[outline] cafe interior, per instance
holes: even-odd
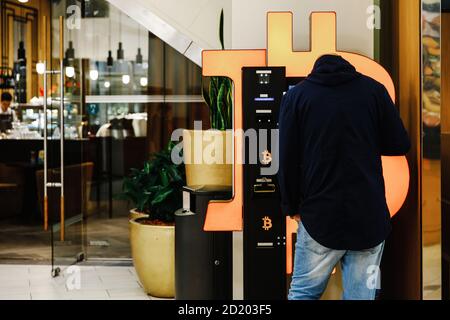
[[[208,110],[201,96],[201,68],[175,50],[127,15],[105,0],[85,1],[56,0],[48,1],[1,1],[1,39],[0,92],[2,96],[0,122],[0,263],[70,263],[72,259],[129,264],[131,258],[128,229],[129,202],[117,199],[122,190],[122,181],[131,168],[140,168],[152,153],[159,151],[166,145],[174,128],[191,128],[194,119],[201,120],[208,126]],[[61,181],[61,156],[64,161],[65,206],[64,242],[61,237],[59,189],[48,188],[48,230],[44,231],[44,180]],[[63,97],[64,143],[60,144],[61,96]],[[59,75],[61,50],[64,76]],[[45,117],[47,117],[47,136],[44,136]],[[60,16],[66,17],[63,26],[59,21]],[[48,162],[44,169],[44,157]]]

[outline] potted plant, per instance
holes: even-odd
[[[153,155],[149,161],[145,163],[143,169],[133,169],[128,177],[124,180],[121,198],[131,201],[135,207],[131,212],[129,221],[132,258],[137,275],[145,290],[150,296],[169,298],[175,295],[174,277],[174,267],[175,251],[174,244],[175,238],[174,215],[175,211],[182,207],[182,188],[185,184],[185,175],[183,165],[175,165],[171,160],[172,142],[164,150]]]
[[[233,135],[231,131],[233,125],[232,110],[232,81],[226,77],[209,77],[209,83],[206,88],[202,84],[202,92],[205,102],[209,106],[210,114],[211,130],[183,130],[183,148],[187,185],[192,186],[204,185],[227,186],[232,186],[232,141]],[[222,49],[225,50],[223,29],[224,17],[222,8],[220,17],[219,30],[219,37]],[[209,159],[204,159],[205,155],[214,155]]]

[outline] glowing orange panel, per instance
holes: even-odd
[[[291,12],[270,12],[267,19],[268,23],[267,46],[268,66],[286,66],[286,73],[288,77],[306,77],[311,71],[317,58],[325,54],[336,54],[340,55],[354,65],[359,72],[371,77],[385,85],[393,100],[395,101],[395,88],[392,80],[389,74],[381,65],[369,58],[358,54],[346,52],[337,51],[336,44],[336,12],[313,12],[310,19],[311,31],[311,51],[293,51],[293,24]]]
[[[383,172],[385,183],[387,204],[392,217],[401,209],[406,199],[408,193],[410,180],[409,167],[406,157],[402,156],[398,157],[382,157]]]
[[[298,223],[293,219],[289,217],[286,217],[286,272],[287,274],[291,274],[293,269],[293,262],[292,258],[293,246],[294,246],[292,236],[295,233],[297,233],[298,225]]]
[[[235,132],[241,132],[243,127],[242,118],[242,68],[246,66],[262,67],[266,65],[266,50],[214,50],[212,51],[203,51],[202,55],[203,69],[203,76],[225,76],[231,78],[234,84],[234,128]],[[233,192],[233,196],[231,200],[227,201],[211,201],[208,205],[204,227],[204,231],[242,231],[243,197],[243,185],[242,136],[235,134],[234,143]]]

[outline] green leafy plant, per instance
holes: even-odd
[[[210,77],[208,87],[203,86],[203,97],[210,110],[210,116],[211,128],[221,130],[231,129],[233,124],[232,119],[232,106],[233,102],[232,97],[232,80],[226,77]],[[222,9],[221,11],[219,27],[219,37],[222,50],[225,50],[224,41],[224,14]]]
[[[168,146],[163,150],[153,155],[151,159],[145,163],[143,169],[132,169],[130,175],[125,178],[123,184],[123,191],[119,198],[131,201],[138,211],[149,214],[150,220],[166,223],[172,223],[174,220],[174,212],[182,207],[182,188],[185,184],[185,172],[184,165],[177,165],[172,162],[171,157],[171,152],[174,146],[174,142],[170,142]]]

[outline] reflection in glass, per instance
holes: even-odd
[[[128,231],[128,203],[114,198],[121,190],[123,177],[133,168],[140,168],[149,155],[159,151],[167,144],[173,131],[178,128],[192,128],[195,120],[202,120],[206,130],[209,126],[209,111],[201,96],[201,68],[145,29],[105,0],[85,1],[80,30],[75,28],[68,31],[64,47],[68,49],[70,40],[73,46],[73,54],[70,66],[74,68],[73,77],[66,77],[64,85],[66,99],[65,106],[66,124],[72,124],[77,120],[83,129],[76,131],[66,127],[66,134],[74,136],[78,131],[84,140],[97,143],[97,148],[86,147],[84,152],[95,152],[89,155],[93,160],[94,175],[86,192],[86,214],[88,218],[85,226],[86,254],[89,259],[96,258],[130,258]],[[53,67],[57,69],[56,60],[59,55],[58,16],[66,16],[66,8],[74,3],[70,0],[52,1],[52,40]],[[59,81],[54,76],[54,87],[50,89],[52,97],[57,97]],[[106,143],[97,141],[111,141],[111,145]],[[59,118],[56,113],[53,118]]]
[[[422,1],[422,46],[423,78],[422,89],[423,147],[422,222],[423,268],[423,299],[441,299],[441,293],[441,5],[439,0]]]

